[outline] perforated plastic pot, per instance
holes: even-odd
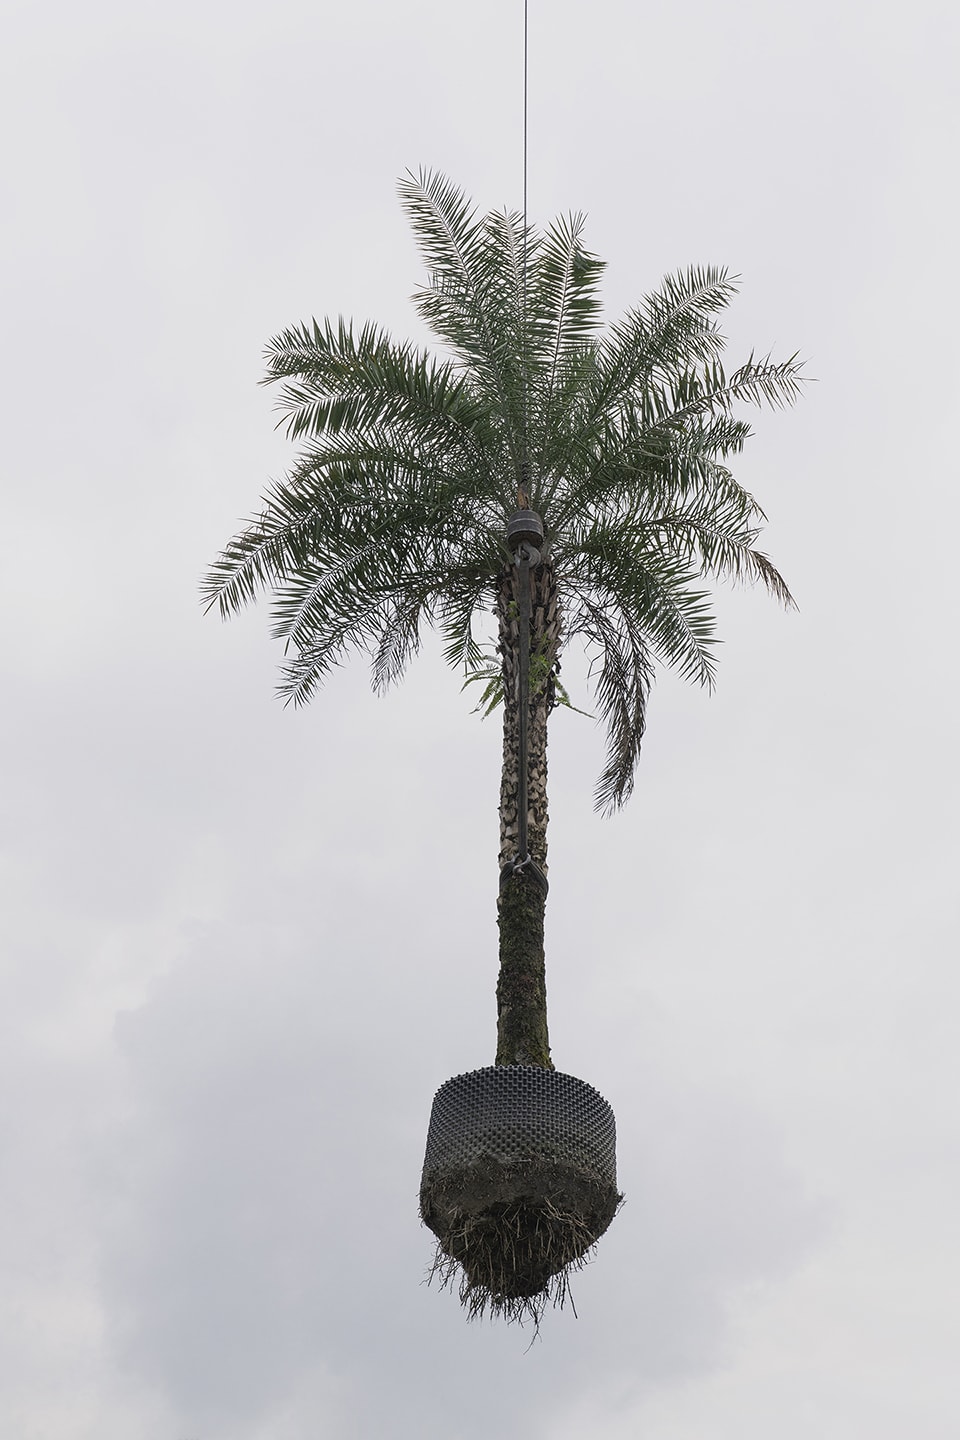
[[[488,1067],[454,1077],[438,1089],[434,1098],[424,1161],[424,1178],[438,1170],[451,1170],[487,1157],[503,1162],[523,1161],[534,1156],[564,1161],[609,1183],[616,1185],[615,1122],[612,1109],[594,1088],[573,1076],[532,1066]]]
[[[583,1256],[610,1224],[621,1198],[616,1185],[615,1122],[611,1108],[595,1089],[573,1076],[532,1066],[489,1067],[452,1078],[436,1092],[430,1121],[420,1194],[421,1216],[437,1236],[442,1252],[462,1265],[469,1282],[498,1296],[534,1295],[555,1276]]]

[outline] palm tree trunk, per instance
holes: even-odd
[[[497,990],[498,1016],[497,1065],[529,1064],[552,1070],[547,1026],[544,943],[547,855],[547,721],[553,694],[553,675],[560,634],[560,619],[553,563],[547,560],[528,571],[531,588],[530,685],[526,698],[519,694],[519,568],[510,565],[502,570],[498,590],[499,645],[503,670],[504,714],[503,761],[500,806],[501,838],[500,854],[501,884],[499,900],[500,968]],[[528,705],[528,851],[532,863],[518,870],[510,869],[519,858],[519,779],[518,706],[525,701]]]

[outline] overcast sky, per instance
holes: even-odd
[[[762,415],[739,473],[770,513],[766,544],[796,592],[800,611],[786,615],[759,593],[719,596],[725,643],[713,697],[666,677],[657,685],[634,800],[613,822],[590,810],[603,741],[592,721],[561,711],[552,722],[548,978],[556,1065],[597,1086],[616,1109],[624,1208],[574,1289],[578,1313],[550,1313],[534,1346],[528,1331],[465,1323],[455,1299],[423,1284],[432,1249],[415,1203],[431,1096],[445,1078],[493,1059],[498,740],[429,646],[399,691],[374,700],[362,662],[343,668],[307,712],[284,711],[273,693],[279,656],[262,609],[224,626],[199,612],[197,578],[291,457],[259,380],[264,342],[287,323],[340,312],[422,339],[409,299],[423,273],[394,194],[405,168],[442,168],[486,209],[520,203],[521,0],[474,5],[152,0],[10,0],[0,52],[4,230],[2,669],[2,1004],[0,1008],[0,1433],[12,1440],[635,1440],[956,1440],[958,1347],[956,570],[956,8],[947,0],[899,4],[530,0],[530,209],[537,222],[583,208],[614,319],[672,268],[725,263],[744,277],[727,324],[731,354],[801,351],[816,382],[794,412]]]

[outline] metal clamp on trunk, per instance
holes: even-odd
[[[545,897],[549,892],[549,884],[547,877],[534,860],[529,855],[524,859],[509,861],[501,868],[500,873],[499,885],[501,892],[509,878],[516,874],[528,873],[542,891]]]

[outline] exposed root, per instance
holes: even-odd
[[[595,1242],[578,1218],[544,1206],[538,1211],[519,1206],[498,1215],[465,1218],[460,1229],[439,1242],[429,1278],[456,1292],[470,1319],[488,1315],[519,1323],[531,1320],[537,1327],[547,1306],[561,1308],[571,1298],[569,1276],[588,1263]]]
[[[445,1288],[455,1289],[470,1319],[488,1315],[519,1323],[532,1320],[536,1327],[548,1305],[560,1308],[571,1298],[569,1277],[588,1262],[594,1246],[613,1218],[622,1198],[613,1187],[554,1160],[532,1158],[509,1165],[486,1158],[472,1168],[425,1181],[421,1194],[421,1214],[438,1238],[437,1253],[429,1276]]]

